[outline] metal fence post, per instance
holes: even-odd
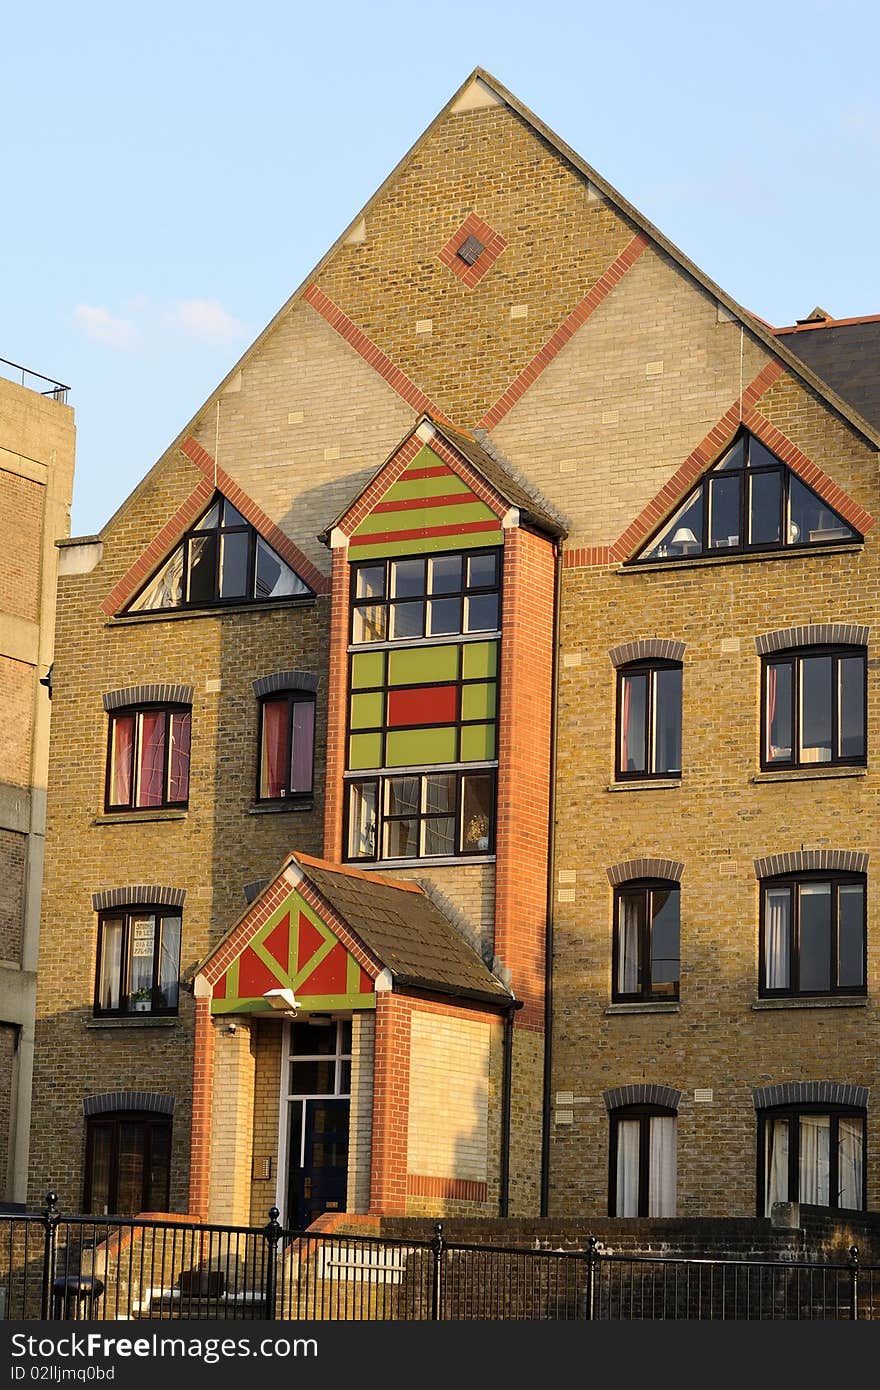
[[[282,1229],[279,1223],[279,1209],[274,1206],[269,1209],[269,1221],[263,1229],[263,1234],[267,1247],[267,1258],[264,1293],[265,1315],[268,1320],[276,1320],[276,1271],[277,1251]]]
[[[45,1195],[45,1206],[43,1214],[44,1238],[41,1302],[41,1319],[48,1320],[52,1314],[52,1296],[55,1273],[56,1231],[60,1216],[57,1204],[57,1194],[51,1190]]]
[[[594,1237],[589,1235],[587,1244],[586,1283],[586,1293],[585,1316],[586,1320],[593,1320],[594,1316],[595,1275],[598,1256],[598,1240]]]
[[[857,1320],[859,1315],[859,1248],[853,1245],[849,1250],[850,1272],[850,1316],[851,1320]]]
[[[446,1245],[444,1240],[442,1223],[437,1223],[434,1227],[434,1235],[431,1245],[433,1256],[431,1311],[431,1320],[442,1320],[443,1315],[442,1309],[444,1274],[444,1260]]]

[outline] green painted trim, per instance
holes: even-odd
[[[349,1010],[367,1010],[376,1008],[376,993],[363,994],[310,996],[297,996],[303,1011],[318,1012]],[[262,999],[228,999],[212,1000],[211,1009],[212,1015],[246,1014],[257,1014],[263,1016],[279,1015]]]
[[[390,768],[397,766],[426,765],[457,761],[456,734],[456,728],[432,728],[390,731],[386,736],[386,748],[385,767]]]
[[[355,537],[384,533],[393,533],[421,528],[431,529],[442,526],[456,526],[467,522],[498,520],[487,505],[471,494],[472,500],[456,504],[412,509],[406,512],[371,513],[366,516],[351,535]],[[451,548],[449,535],[445,539],[447,549]]]
[[[491,760],[495,758],[495,724],[483,724],[463,727],[461,731],[461,761],[465,762]]]
[[[390,557],[407,556],[473,548],[493,547],[503,544],[503,532],[500,528],[496,531],[487,531],[465,534],[417,538],[398,541],[387,541],[350,548],[348,552],[348,558],[350,562]]]
[[[353,731],[360,729],[374,729],[384,723],[385,705],[383,692],[371,692],[367,694],[352,694],[351,699],[350,726]]]
[[[348,770],[353,771],[378,767],[382,762],[382,736],[380,732],[371,734],[351,734],[349,742]]]
[[[352,688],[378,687],[384,684],[385,676],[385,651],[360,652],[353,655],[351,669],[352,675],[351,680]]]
[[[392,687],[457,680],[459,665],[459,642],[446,645],[410,647],[389,651],[388,686]]]
[[[401,478],[389,487],[380,500],[386,502],[408,500],[454,494],[467,494],[474,495],[470,486],[455,474],[412,479]]]
[[[473,679],[481,677],[496,677],[498,667],[498,643],[497,639],[493,641],[463,644],[462,675],[464,679]]]
[[[494,719],[496,712],[496,683],[475,685],[463,685],[461,695],[461,719],[466,720],[485,720]]]

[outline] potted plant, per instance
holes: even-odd
[[[152,1005],[152,989],[148,987],[142,987],[133,992],[131,996],[131,1000],[133,1011],[138,1012],[150,1012]]]

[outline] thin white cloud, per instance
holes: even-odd
[[[75,307],[74,315],[88,337],[96,341],[111,346],[131,350],[140,342],[140,331],[132,320],[118,317],[102,306],[80,304]]]
[[[216,343],[227,343],[239,337],[245,330],[244,324],[225,310],[216,300],[194,298],[177,302],[171,317],[178,328],[192,336]]]

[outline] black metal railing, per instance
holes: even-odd
[[[862,1266],[854,1246],[845,1262],[647,1256],[609,1251],[590,1236],[579,1249],[554,1250],[448,1242],[439,1223],[430,1241],[343,1233],[284,1230],[273,1207],[264,1228],[198,1223],[187,1218],[154,1220],[62,1215],[51,1192],[41,1213],[0,1215],[0,1317],[16,1319],[421,1320],[767,1320],[863,1320],[880,1318],[880,1267]]]
[[[44,375],[26,368],[19,364],[0,357],[0,376],[16,382],[47,397],[66,403],[70,387]]]

